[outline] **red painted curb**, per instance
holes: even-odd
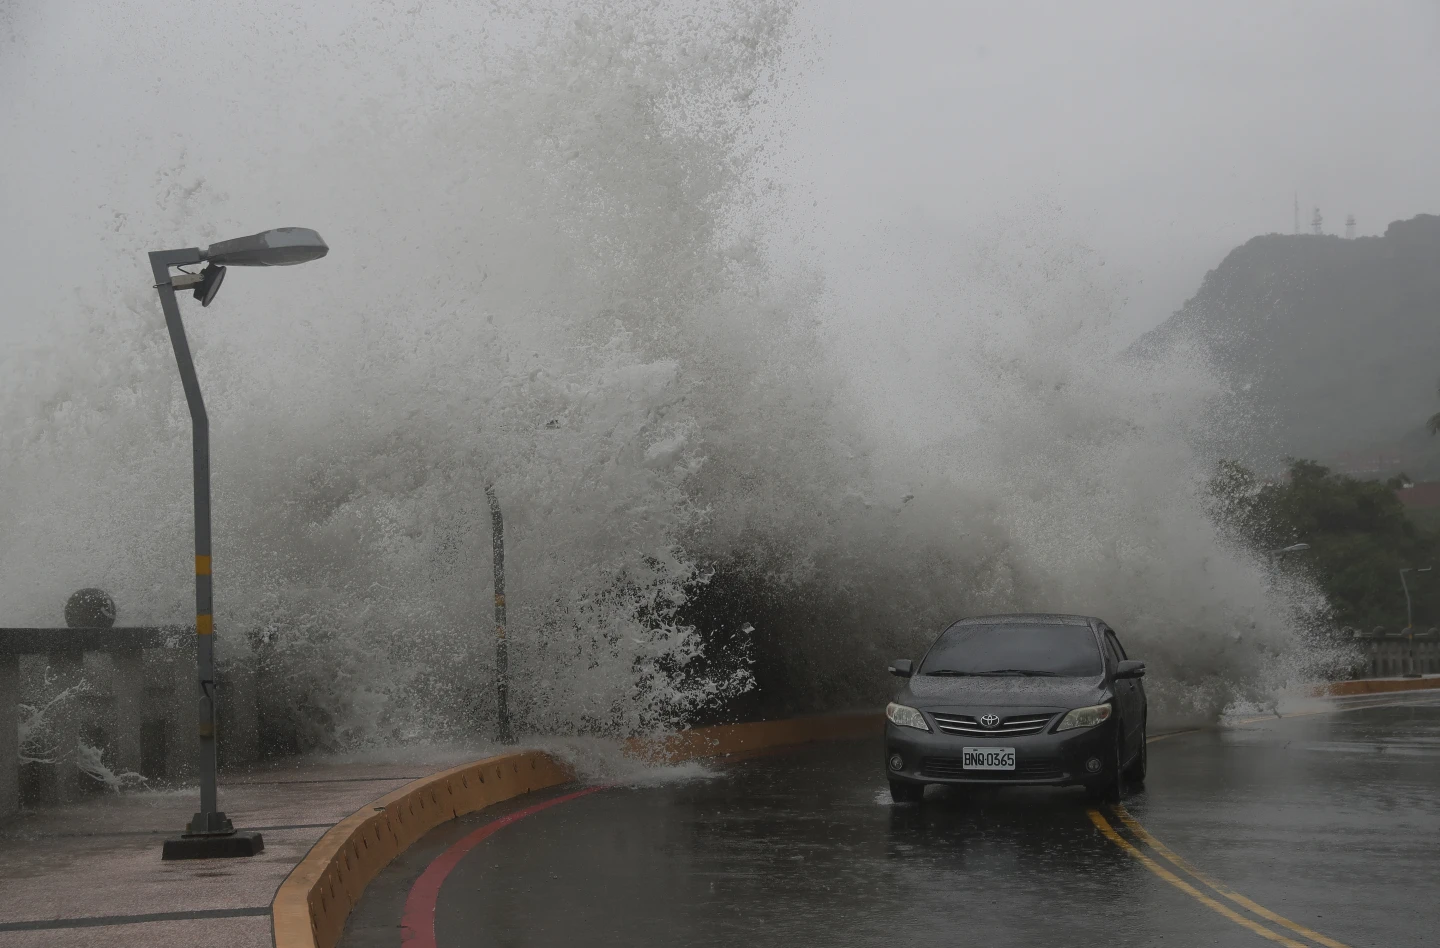
[[[493,821],[477,829],[452,845],[429,864],[412,886],[408,894],[401,921],[401,948],[437,948],[435,933],[435,917],[440,889],[447,877],[469,851],[500,829],[517,821],[546,809],[609,788],[603,785],[577,791],[536,804]]]

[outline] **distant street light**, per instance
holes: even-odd
[[[1267,551],[1272,556],[1299,552],[1303,552],[1309,549],[1310,545],[1306,543],[1297,543],[1286,547]]]
[[[1413,678],[1423,677],[1416,670],[1413,639],[1414,634],[1413,625],[1412,602],[1405,574],[1412,571],[1419,573],[1432,571],[1433,567],[1425,567],[1423,568],[1400,568],[1399,573],[1405,595],[1407,610],[1407,624],[1404,630],[1408,638],[1408,661],[1409,671],[1402,677]]]
[[[329,248],[315,231],[304,228],[280,228],[211,245],[203,251],[195,248],[150,252],[149,258],[192,420],[195,533],[195,581],[200,758],[200,807],[181,837],[165,840],[161,858],[172,859],[248,856],[263,851],[263,839],[258,832],[237,833],[229,819],[217,807],[216,699],[214,678],[210,486],[208,419],[176,298],[176,289],[190,289],[203,306],[208,306],[218,292],[228,266],[277,266],[298,264],[325,256]],[[203,272],[171,274],[170,269],[207,262]]]

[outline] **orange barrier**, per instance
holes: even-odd
[[[414,781],[352,814],[328,830],[280,886],[272,903],[274,948],[334,948],[342,935],[346,920],[370,881],[399,854],[443,822],[528,793],[574,781],[574,775],[567,765],[540,751],[523,751],[473,762]],[[652,739],[633,739],[625,743],[626,755],[654,762],[673,762],[756,751],[817,741],[881,734],[884,715],[867,712],[700,728]]]
[[[271,905],[275,948],[334,948],[342,935],[346,919],[368,884],[392,860],[438,824],[529,792],[568,783],[575,778],[568,768],[543,752],[529,751],[489,758],[416,780],[349,816],[328,831],[282,883]]]
[[[1364,679],[1334,682],[1318,686],[1311,692],[1314,697],[1338,697],[1435,689],[1440,688],[1440,675],[1431,677],[1404,679]]]

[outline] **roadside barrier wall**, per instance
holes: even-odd
[[[103,751],[105,763],[119,774],[137,774],[160,780],[181,781],[192,777],[196,766],[195,633],[179,627],[83,628],[52,629],[0,628],[0,821],[17,813],[22,805],[66,803],[102,786],[81,771],[81,747],[87,744]],[[229,674],[228,666],[221,677],[231,703],[224,724],[243,719],[246,699],[253,705],[254,693],[243,676]],[[23,748],[18,741],[22,705],[41,709],[40,747]],[[249,728],[240,727],[229,742],[243,753]],[[20,765],[20,753],[38,754],[43,758]]]
[[[1317,687],[1313,693],[1317,696],[1340,697],[1434,689],[1440,689],[1440,675],[1434,677],[1414,678],[1364,679],[1334,682]]]
[[[1411,672],[1422,674],[1440,673],[1440,631],[1416,632],[1413,636],[1402,633],[1360,635],[1356,637],[1355,644],[1361,651],[1363,658],[1359,672],[1366,678],[1381,678],[1389,676],[1401,676]]]
[[[334,948],[343,934],[346,921],[367,886],[393,859],[439,824],[525,794],[572,782],[576,776],[565,763],[542,751],[522,751],[473,762],[412,782],[351,815],[327,831],[281,885],[271,905],[275,948]],[[627,755],[649,762],[671,762],[753,752],[816,741],[880,734],[884,717],[874,711],[700,728],[656,739],[633,739],[624,745]]]

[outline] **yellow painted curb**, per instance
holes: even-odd
[[[338,943],[346,920],[367,884],[396,856],[442,822],[533,791],[563,784],[574,779],[570,769],[543,752],[528,751],[487,758],[416,780],[357,811],[328,830],[280,886],[271,906],[275,948],[331,948]]]
[[[272,903],[272,929],[275,948],[334,948],[343,933],[345,922],[367,886],[394,858],[441,823],[524,794],[570,782],[576,778],[567,765],[540,751],[524,751],[480,760],[416,780],[357,811],[328,830],[281,884]],[[875,711],[701,728],[655,739],[632,739],[625,744],[626,755],[654,762],[672,762],[748,752],[819,741],[881,734],[884,717]]]
[[[1434,689],[1440,688],[1440,677],[1428,677],[1412,679],[1364,679],[1335,682],[1317,686],[1312,690],[1311,695],[1315,697],[1338,697]]]

